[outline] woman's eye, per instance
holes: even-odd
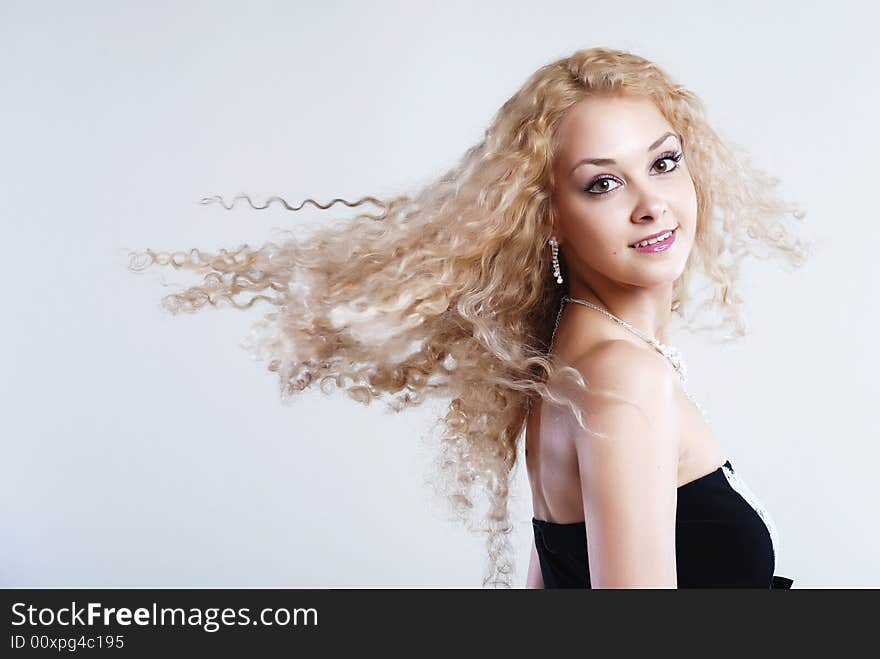
[[[667,173],[676,170],[678,167],[678,163],[681,159],[683,154],[680,152],[669,152],[661,155],[661,157],[655,162],[655,166],[661,162],[668,160],[673,162],[673,166],[668,166],[660,173]]]
[[[621,185],[618,184],[614,187],[608,187],[612,183],[617,183],[616,180],[610,177],[600,177],[587,186],[585,191],[593,195],[602,195],[612,191]],[[654,163],[654,167],[665,161],[672,161],[673,165],[665,165],[665,169],[659,170],[659,174],[665,174],[673,172],[678,169],[678,164],[682,157],[682,152],[669,152],[661,155]],[[593,190],[597,186],[603,186],[602,189]]]
[[[595,194],[604,194],[616,188],[610,188],[606,185],[617,182],[613,179],[609,178],[599,178],[589,186],[586,191]],[[605,186],[603,189],[593,191],[593,188],[600,185]]]

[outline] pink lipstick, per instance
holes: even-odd
[[[632,247],[638,252],[643,253],[658,253],[667,250],[675,242],[677,230],[677,226],[676,229],[672,230],[669,236],[663,240],[646,246],[636,246]]]

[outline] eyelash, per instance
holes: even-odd
[[[675,168],[660,173],[663,174],[668,174],[674,172],[679,168],[678,165],[684,154],[680,151],[669,151],[660,155],[654,163],[654,166],[662,160],[669,159],[673,160],[676,164]],[[599,182],[605,180],[616,180],[612,177],[608,176],[602,176],[593,180],[585,187],[584,192],[594,196],[599,196],[607,194],[619,188],[616,188],[602,192],[591,192],[590,189]]]

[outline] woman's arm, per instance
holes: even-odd
[[[544,589],[544,584],[543,577],[541,571],[539,560],[535,543],[533,540],[531,547],[531,553],[527,577],[525,589]]]
[[[613,341],[599,346],[575,365],[595,391],[610,391],[630,402],[625,403],[598,394],[589,401],[588,427],[606,436],[600,438],[577,429],[575,440],[589,540],[588,553],[592,588],[677,588],[675,537],[677,490],[678,441],[681,429],[675,396],[675,374],[661,358],[623,341]]]

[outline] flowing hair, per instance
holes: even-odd
[[[452,513],[471,530],[487,533],[488,562],[482,586],[511,588],[510,486],[530,405],[536,397],[570,409],[582,429],[587,430],[577,399],[551,384],[566,378],[583,393],[589,391],[577,370],[554,359],[549,346],[564,289],[553,278],[548,245],[557,212],[551,201],[558,124],[572,105],[589,96],[623,94],[650,98],[681,136],[699,201],[695,244],[683,274],[674,282],[672,310],[686,320],[693,272],[701,272],[710,283],[713,296],[699,308],[714,305],[737,336],[745,334],[735,287],[740,261],[747,254],[763,258],[781,254],[794,267],[804,263],[811,245],[796,237],[783,222],[790,217],[801,220],[805,212],[784,202],[774,189],[778,182],[752,165],[743,149],[725,143],[709,124],[702,100],[676,82],[660,66],[630,52],[599,47],[581,50],[541,67],[498,109],[480,141],[463,153],[456,166],[412,193],[388,198],[335,199],[325,206],[309,198],[297,207],[272,196],[292,212],[309,202],[325,210],[339,201],[350,207],[374,203],[382,212],[362,213],[322,226],[305,239],[269,242],[257,249],[130,253],[129,269],[139,271],[155,263],[204,274],[203,283],[163,297],[160,305],[170,313],[190,312],[223,302],[248,310],[258,299],[277,308],[253,324],[245,347],[278,374],[282,402],[314,385],[327,394],[335,386],[360,403],[382,398],[395,413],[433,397],[447,402],[430,481]],[[484,491],[489,502],[485,513],[479,513],[477,495]],[[251,298],[241,303],[233,298],[246,290]]]

